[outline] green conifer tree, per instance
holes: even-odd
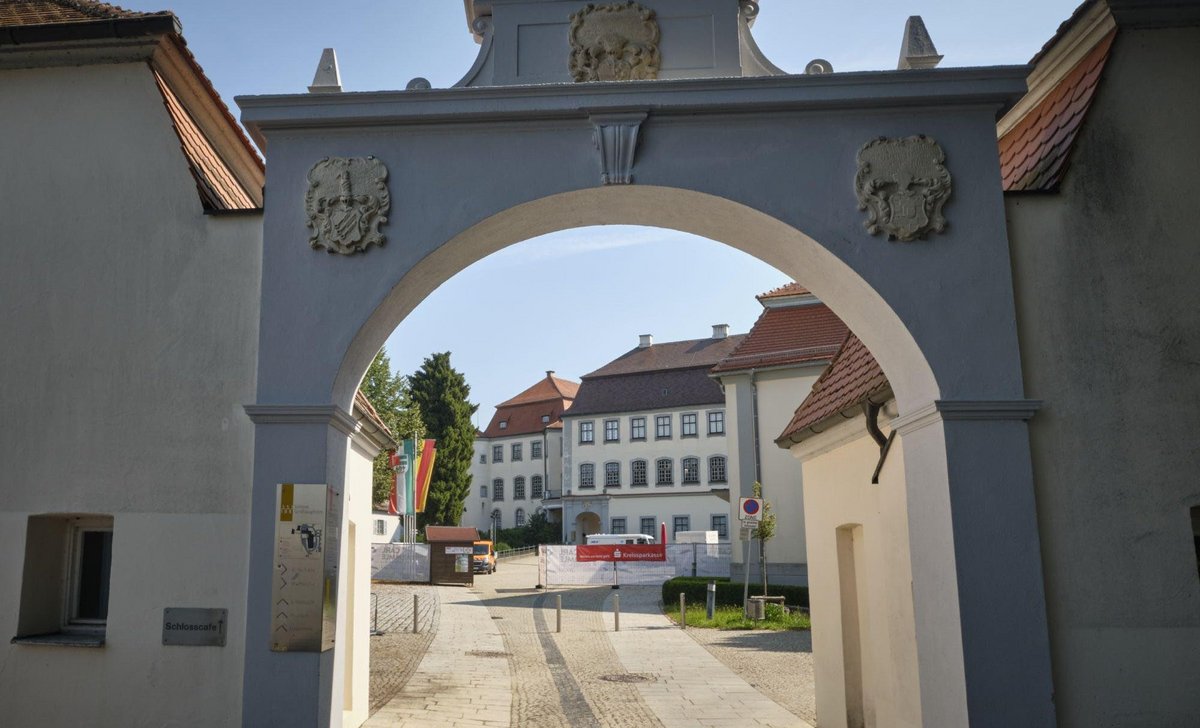
[[[419,524],[459,525],[470,486],[470,468],[473,456],[474,427],[472,417],[478,406],[469,402],[470,388],[463,375],[451,367],[449,351],[428,356],[418,371],[409,378],[412,396],[420,411],[427,435],[437,440],[437,453],[425,510]]]

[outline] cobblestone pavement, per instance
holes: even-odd
[[[435,588],[424,584],[377,584],[372,584],[372,592],[375,596],[376,626],[384,634],[370,637],[370,713],[374,713],[399,692],[418,666],[437,630],[439,618],[439,602]],[[419,633],[412,634],[413,595],[419,596],[418,621]]]
[[[440,611],[438,628],[418,666],[398,693],[366,722],[367,727],[426,728],[432,726],[505,728],[510,725],[512,706],[511,679],[503,641],[490,615],[480,602],[478,595],[462,587],[436,587]]]
[[[750,684],[795,714],[812,723],[816,723],[814,670],[812,648],[812,636],[810,631],[729,630],[697,629],[688,627],[687,634]]]
[[[544,591],[531,589],[537,582],[536,558],[506,560],[494,576],[477,578],[476,586],[503,633],[514,682],[513,724],[521,726],[667,726],[798,726],[808,726],[806,722],[755,689],[664,617],[659,606],[659,587],[576,587]],[[621,632],[613,632],[612,600],[619,593],[622,605]],[[561,594],[563,602],[563,633],[555,634],[555,600]]]

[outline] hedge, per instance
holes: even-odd
[[[679,593],[685,594],[688,604],[705,604],[707,597],[707,585],[709,581],[716,581],[716,605],[738,607],[742,605],[744,586],[742,582],[734,582],[727,578],[683,577],[676,577],[665,582],[662,586],[662,598],[665,606],[678,605]],[[805,607],[809,606],[807,587],[784,585],[769,585],[770,596],[783,596],[787,605]],[[749,591],[751,596],[762,595],[762,589],[760,584],[751,583]]]

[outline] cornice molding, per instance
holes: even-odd
[[[983,107],[1005,108],[1025,94],[1029,66],[997,66],[993,67],[727,78],[632,81],[617,83],[474,87],[404,91],[348,92],[337,94],[306,94],[236,97],[245,125],[259,146],[265,145],[265,129],[318,129],[372,124],[379,125],[486,124],[517,122],[577,120],[586,124],[591,115],[652,108],[655,120],[676,116],[779,113],[844,109]]]
[[[1041,400],[936,400],[925,405],[910,413],[893,419],[890,424],[891,429],[905,435],[940,421],[965,421],[1030,420],[1043,405]]]
[[[274,424],[291,425],[322,424],[330,426],[351,437],[359,432],[360,426],[356,418],[337,405],[279,405],[247,404],[242,407],[254,424]]]

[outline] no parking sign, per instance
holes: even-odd
[[[757,523],[761,521],[764,503],[762,498],[744,497],[739,499],[739,519],[745,522],[752,522]]]

